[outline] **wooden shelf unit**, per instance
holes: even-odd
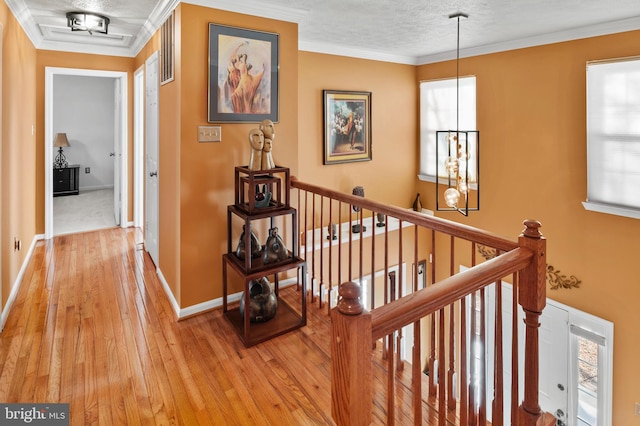
[[[228,242],[227,253],[223,255],[223,315],[230,321],[244,345],[249,347],[296,329],[306,325],[306,262],[298,256],[297,231],[297,210],[289,206],[289,169],[280,167],[266,171],[254,172],[242,167],[235,167],[235,186],[236,192],[235,205],[228,205],[227,226]],[[265,264],[261,256],[252,259],[251,252],[251,240],[252,222],[269,220],[269,229],[273,228],[277,217],[282,217],[283,221],[291,230],[289,257],[281,261]],[[257,280],[266,276],[272,285],[278,304],[275,316],[264,322],[250,322],[250,304],[249,287],[252,280]],[[295,269],[300,295],[298,306],[291,305],[279,297],[280,274]],[[240,312],[239,306],[230,307],[228,290],[229,274],[231,270],[243,280],[244,316]],[[233,225],[234,217],[242,221],[244,229],[244,240],[245,254],[243,260],[235,254],[233,245],[237,242],[233,234]],[[273,196],[269,205],[261,207],[255,205],[255,185],[266,185]],[[263,238],[259,240],[264,251]]]

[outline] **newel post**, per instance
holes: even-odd
[[[538,395],[539,389],[539,319],[546,304],[546,240],[538,230],[541,226],[540,222],[532,220],[524,220],[525,227],[518,240],[519,246],[533,251],[534,255],[530,264],[519,274],[519,302],[525,313],[525,334],[524,387],[524,399],[519,408],[519,426],[529,426],[547,424],[547,414],[542,412],[539,403]]]
[[[372,335],[371,314],[365,310],[361,302],[361,288],[353,282],[346,282],[339,287],[339,299],[337,305],[331,312],[332,330],[331,353],[331,369],[332,417],[338,426],[367,425],[371,424],[372,400],[372,369],[371,365],[372,343]]]

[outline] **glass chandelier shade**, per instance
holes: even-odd
[[[457,211],[467,216],[469,211],[479,210],[479,131],[446,130],[448,131],[436,131],[436,159],[444,157],[444,161],[439,160],[436,164],[436,209],[440,211]],[[447,151],[441,154],[442,149]]]

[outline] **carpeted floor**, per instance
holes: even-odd
[[[80,191],[79,195],[61,196],[53,198],[53,234],[58,235],[89,231],[116,226],[114,211],[114,200],[113,189],[101,189],[99,190],[90,190]]]

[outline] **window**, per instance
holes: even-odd
[[[640,121],[637,117],[640,113],[640,59],[611,62],[603,62],[587,64],[587,165],[588,169],[587,190],[587,201],[582,204],[589,210],[636,218],[640,218],[640,193],[637,189],[640,185]]]
[[[467,77],[459,77],[459,120],[457,124],[456,78],[421,82],[420,87],[420,179],[428,181],[435,182],[436,164],[435,158],[436,152],[436,130],[474,130],[476,126],[476,79],[474,75]],[[441,158],[437,159],[443,164],[447,151],[446,146],[442,146],[439,150]],[[444,167],[442,167],[442,177],[446,177]]]
[[[572,369],[571,373],[573,385],[570,394],[573,417],[577,426],[606,426],[611,425],[612,392],[613,324],[603,320],[584,314],[572,316],[570,327],[571,344],[570,354]]]

